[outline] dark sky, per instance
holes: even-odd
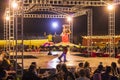
[[[5,7],[6,5],[2,3],[7,1],[5,0],[0,0],[0,40],[2,36],[3,39],[3,30],[4,22],[3,24],[4,16],[3,18]]]
[[[38,33],[41,32],[45,32],[49,33],[53,32],[52,33],[56,32],[61,33],[62,29],[62,25],[66,23],[67,23],[66,19],[24,19],[25,22],[24,26],[25,26],[24,30],[27,32],[33,33],[34,32]],[[107,7],[93,7],[93,34],[96,35],[107,35],[108,33],[108,12],[106,8]],[[87,16],[85,15],[81,16],[80,16],[73,19],[74,34],[78,34],[79,32],[79,35],[86,35],[87,33]],[[119,16],[120,11],[117,7],[116,9],[116,13],[117,11],[116,16],[116,34],[120,34],[120,27],[119,29],[120,25],[119,27],[120,23],[120,14]],[[56,21],[59,23],[59,28],[57,29],[53,29],[51,25],[51,22],[53,22]],[[29,30],[28,28],[29,26]]]
[[[24,19],[24,34],[43,34],[45,32],[49,33],[47,34],[57,32],[59,35],[62,31],[62,25],[66,23],[66,20],[64,19]],[[108,12],[106,8],[107,7],[93,7],[93,34],[96,35],[107,35],[108,33]],[[78,36],[81,35],[87,35],[87,16],[85,15],[83,16],[77,17],[73,19],[74,23],[73,22],[74,31],[74,35]],[[4,34],[3,33],[3,16],[5,7],[7,0],[0,0],[0,33]],[[116,34],[120,34],[120,8],[119,10],[120,6],[116,6]],[[54,29],[50,27],[53,27],[51,26],[51,22],[53,22],[56,21],[59,23],[58,29]]]

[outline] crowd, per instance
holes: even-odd
[[[111,63],[111,66],[103,66],[102,62],[100,62],[100,63],[96,69],[95,70],[91,70],[93,69],[91,68],[89,62],[86,61],[85,63],[81,62],[79,63],[77,67],[71,67],[69,68],[65,63],[61,63],[57,64],[55,71],[55,73],[53,72],[54,73],[50,73],[49,70],[47,74],[46,72],[42,74],[39,73],[39,71],[41,70],[37,69],[37,67],[36,63],[31,63],[30,67],[29,68],[24,74],[22,78],[22,80],[119,80],[120,78],[120,68],[116,66],[118,65],[114,62]]]
[[[45,73],[40,73],[42,69],[38,68],[37,64],[35,63],[37,62],[32,62],[28,69],[24,71],[24,73],[22,77],[22,80],[120,80],[120,68],[118,67],[116,62],[112,62],[110,66],[103,66],[102,62],[100,62],[100,64],[96,67],[98,68],[94,68],[94,69],[90,67],[90,63],[86,61],[87,62],[81,62],[77,65],[79,66],[71,67],[68,66],[64,63],[60,63],[56,65],[55,71],[53,70],[54,71],[49,70],[44,72]],[[0,55],[0,80],[17,80],[17,78],[15,76],[16,73],[13,67],[13,66],[8,58],[9,57],[5,55],[5,52],[2,52]],[[120,59],[118,59],[118,64],[120,64]]]
[[[9,59],[9,56],[7,55],[6,54],[3,50],[0,55],[0,80],[15,80],[17,78],[15,76],[16,72],[13,65]]]

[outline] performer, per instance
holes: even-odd
[[[62,62],[61,58],[64,57],[64,62],[67,62],[66,55],[68,51],[67,47],[64,47],[63,49],[63,53],[57,58],[61,61],[59,62]]]
[[[62,42],[66,42],[65,43],[69,42],[69,37],[71,32],[69,28],[69,25],[63,25],[63,30],[61,34],[62,38]]]

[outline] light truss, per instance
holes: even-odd
[[[81,0],[24,0],[24,14],[27,14],[23,16],[29,18],[38,18],[36,17],[41,18],[48,18],[46,17],[51,18],[55,18],[53,17],[58,18],[62,18],[66,17],[63,15],[69,15],[69,13],[72,13],[74,16],[75,17],[86,14],[86,11],[81,11],[80,9],[87,6],[106,6],[108,1],[110,3],[114,1],[112,0],[97,0],[99,1],[93,0],[95,1],[91,0],[85,0],[87,1]],[[44,12],[46,11],[56,13],[51,15],[49,14],[44,14],[46,15],[41,14],[39,15],[35,14],[31,15],[33,14],[29,14],[27,13],[37,12],[35,11],[41,12],[43,11]],[[60,15],[56,15],[56,14],[60,14]],[[63,16],[61,16],[62,13]]]
[[[108,1],[109,0],[105,1],[106,0],[102,1],[103,0],[97,1],[93,1],[87,0],[89,1],[77,0],[24,0],[24,13],[28,13],[38,11],[54,11],[60,13],[58,12],[69,13],[79,12],[77,10],[82,7],[89,6],[105,6],[108,4],[106,4]],[[77,7],[75,6],[79,6],[79,8]],[[110,0],[109,2],[111,2]]]
[[[61,8],[56,8],[52,7],[46,8],[36,7],[38,8],[33,8],[29,10],[25,10],[24,12],[25,14],[37,11],[40,12],[52,12],[52,14],[64,14],[62,15],[66,14],[71,13],[69,12],[74,13],[75,13],[75,11],[71,11],[71,8],[65,8],[67,9]]]
[[[37,6],[39,5],[35,6],[33,4],[34,7],[29,8],[29,6],[25,6],[24,9],[24,13],[28,13],[38,11],[48,11],[56,13],[73,13],[77,12],[78,9],[77,8],[69,7],[58,7],[52,6],[48,6],[42,7],[44,6]]]
[[[73,17],[76,17],[84,15],[88,12],[88,9],[83,9],[73,14]]]
[[[67,15],[61,14],[57,15],[59,14],[24,14],[24,18],[66,18],[66,17],[70,15],[68,13]],[[76,13],[71,15],[73,17],[81,16],[86,14],[87,12],[87,10],[82,10]],[[22,15],[17,15],[20,17]]]
[[[28,12],[26,11],[30,12],[28,11],[36,5],[33,4],[29,4],[28,6],[24,6],[24,12]]]
[[[108,25],[109,23],[109,28],[107,29],[109,29],[108,33],[109,37],[109,44],[108,45],[110,49],[109,48],[109,53],[114,53],[115,53],[115,40],[114,35],[115,37],[115,9],[113,9],[113,10],[109,12],[109,17],[108,15],[109,20],[108,23],[109,21]],[[115,54],[114,54],[114,58],[115,56]],[[112,56],[112,55],[111,54],[111,56]]]
[[[55,15],[51,14],[24,14],[24,18],[66,18],[67,15],[57,15],[53,14]]]
[[[110,2],[114,0],[106,0],[102,1],[104,0],[95,1],[87,0],[88,1],[80,0],[24,0],[24,4],[45,4],[58,5],[68,5],[72,6],[76,5],[89,6],[104,6],[107,4],[105,3],[109,1]]]
[[[24,11],[25,13],[37,11],[45,11],[50,9],[52,7],[49,5],[50,6],[46,5],[42,5],[38,4],[40,5],[32,4],[28,4],[30,5],[24,6]]]

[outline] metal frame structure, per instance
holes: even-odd
[[[115,56],[115,9],[113,9],[113,10],[109,12],[109,18],[108,16],[109,20],[108,18],[109,22],[108,20],[109,27],[108,25],[109,32],[108,30],[109,40],[110,38],[109,42],[109,46],[108,44],[109,48],[109,52],[108,50],[109,54],[114,53],[114,55],[109,55],[111,56]]]
[[[13,64],[15,63],[16,74],[18,77],[20,73],[20,75],[23,74],[23,67],[24,69],[23,62],[23,57],[24,59],[23,53],[24,49],[23,42],[23,12],[24,14],[23,9],[23,1],[21,0],[21,3],[19,0],[19,5],[20,7],[14,9],[12,5],[10,4],[15,0],[9,0],[9,5],[7,9],[6,7],[5,16],[7,16],[6,21],[5,19],[4,26],[5,26],[4,29],[4,38],[6,41],[5,49],[7,53],[8,51],[9,55],[10,61],[11,59],[14,63]],[[21,56],[21,59],[18,60],[18,55]],[[21,43],[18,43],[18,39],[20,42]],[[19,64],[21,67],[21,68],[18,66]],[[17,50],[21,49],[20,50],[20,51]],[[20,15],[22,16],[19,16]],[[21,36],[18,36],[19,35]],[[21,38],[18,38],[19,37]]]
[[[91,8],[88,12],[87,17],[87,35],[89,36],[87,41],[88,51],[88,53],[89,51],[91,55],[92,50],[91,52],[92,48],[92,38],[91,38],[93,34],[93,30],[92,21],[92,17],[93,13],[92,15],[92,10]]]
[[[10,20],[5,20],[4,29],[4,38],[9,46],[6,46],[6,49],[9,48],[9,53],[11,50],[11,46],[14,47],[12,51],[16,53],[15,56],[19,55],[18,54],[18,46],[19,46],[18,42],[19,27],[21,31],[20,30],[21,38],[19,40],[21,40],[22,50],[20,55],[22,56],[21,62],[17,62],[18,60],[17,56],[16,58],[16,62],[21,64],[22,65],[21,74],[23,73],[22,70],[24,66],[23,65],[23,58],[24,60],[23,54],[24,50],[23,41],[23,18],[65,18],[70,15],[70,16],[75,17],[83,15],[87,15],[88,16],[88,20],[87,25],[88,23],[87,35],[90,36],[88,40],[88,46],[89,46],[93,45],[91,44],[92,28],[92,10],[88,7],[95,6],[107,6],[108,3],[113,3],[117,4],[120,3],[120,1],[108,0],[9,0],[9,5],[6,9],[5,14],[6,15],[10,16]],[[109,21],[109,31],[108,35],[110,36],[110,47],[113,47],[114,45],[114,41],[112,37],[115,35],[115,17],[112,12],[111,14],[110,12]],[[16,11],[12,9],[11,4],[12,1],[16,1],[17,2],[19,6],[19,10],[16,10]],[[11,40],[15,41],[15,46],[10,45]],[[37,13],[39,12],[50,12],[49,14]],[[16,67],[16,71],[19,71],[17,65]],[[73,34],[73,30],[71,30],[72,32],[72,34]],[[113,50],[114,50],[114,48],[110,48]],[[72,28],[74,27],[70,28],[70,29],[74,29]],[[72,35],[70,36],[73,37],[73,35]],[[6,12],[10,11],[9,12],[9,13]],[[70,38],[72,39],[74,38]]]

